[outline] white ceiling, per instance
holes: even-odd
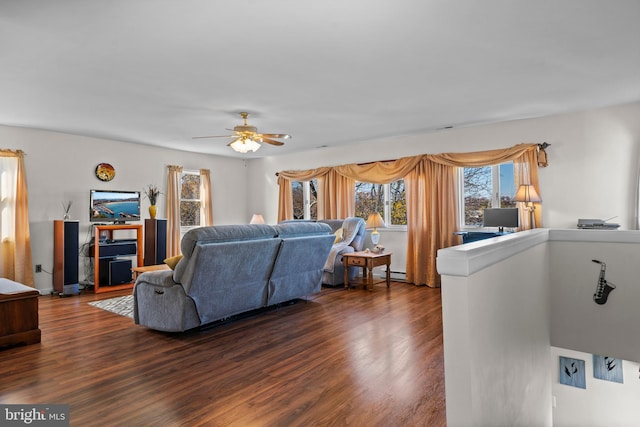
[[[640,0],[273,0],[0,0],[0,123],[100,137],[228,156],[240,156],[225,145],[232,139],[192,140],[192,136],[229,134],[225,130],[241,123],[239,111],[250,111],[249,123],[265,133],[290,133],[293,138],[282,147],[264,146],[248,158],[287,153],[459,126],[541,116],[640,100]]]

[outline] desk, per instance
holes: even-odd
[[[348,269],[349,266],[357,266],[363,268],[363,277],[366,278],[366,285],[368,290],[372,292],[374,283],[372,271],[374,267],[384,265],[386,265],[386,281],[387,287],[390,287],[390,273],[391,253],[381,253],[379,254],[371,252],[355,252],[343,254],[344,274],[344,282],[345,288],[349,288]]]

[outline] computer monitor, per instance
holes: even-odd
[[[503,232],[505,228],[517,228],[519,225],[519,221],[518,208],[485,208],[483,214],[483,227],[499,227],[499,232]]]

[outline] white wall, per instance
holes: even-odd
[[[275,173],[281,170],[299,170],[317,167],[391,159],[427,153],[466,152],[508,147],[520,143],[536,143],[547,142],[553,145],[547,149],[550,166],[540,170],[540,183],[543,202],[543,226],[557,228],[575,228],[578,218],[606,218],[617,216],[615,221],[621,224],[623,229],[635,229],[635,196],[640,140],[640,102],[613,107],[548,117],[508,122],[369,141],[354,145],[318,149],[311,151],[249,161],[249,179],[252,184],[249,193],[251,211],[261,211],[269,223],[276,222],[278,189]],[[380,236],[387,249],[397,254],[406,250],[406,238],[387,238],[383,229]],[[404,271],[404,265],[397,265],[395,258],[391,269]],[[295,137],[288,144],[295,144]]]
[[[26,153],[25,161],[29,194],[29,206],[31,241],[34,265],[40,263],[45,271],[52,272],[53,258],[53,219],[62,219],[64,212],[61,204],[72,199],[71,219],[80,220],[80,244],[86,241],[89,228],[89,189],[141,190],[148,184],[157,184],[163,193],[158,202],[158,218],[165,218],[166,166],[172,164],[181,165],[187,169],[207,168],[211,170],[213,203],[213,217],[216,224],[247,222],[247,176],[243,160],[233,159],[158,148],[144,145],[8,126],[0,126],[0,148],[21,149]],[[116,170],[116,177],[110,182],[99,181],[94,174],[95,166],[102,161],[112,164]],[[52,291],[52,275],[45,272],[35,274],[35,286],[44,294]],[[141,209],[143,218],[148,218],[148,201],[143,197]],[[83,279],[82,265],[79,279]]]
[[[551,344],[558,347],[604,355],[640,362],[640,340],[636,339],[639,321],[640,287],[638,280],[640,276],[640,231],[572,230],[552,230],[549,243],[550,259],[549,267],[551,282]],[[606,279],[616,286],[603,305],[596,304],[593,299],[600,272],[600,265],[592,262],[593,258],[606,263]]]
[[[640,406],[638,402],[640,395],[640,380],[638,376],[639,367],[638,363],[623,360],[623,384],[594,378],[593,371],[593,354],[586,353],[555,347],[551,347],[551,363],[553,374],[552,390],[555,398],[556,406],[553,410],[553,427],[603,427],[638,427],[640,418]],[[568,357],[585,361],[586,390],[559,383],[559,356]]]

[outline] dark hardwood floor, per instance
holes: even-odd
[[[326,289],[304,301],[269,309],[198,331],[181,334],[160,333],[135,325],[132,320],[88,305],[90,301],[124,295],[131,291],[69,297],[45,296],[39,297],[42,340],[40,344],[0,350],[0,403],[9,404],[57,403],[70,405],[71,426],[445,426],[445,404],[441,305],[440,290],[394,282],[389,290],[384,284],[376,285],[372,293],[362,289]]]

